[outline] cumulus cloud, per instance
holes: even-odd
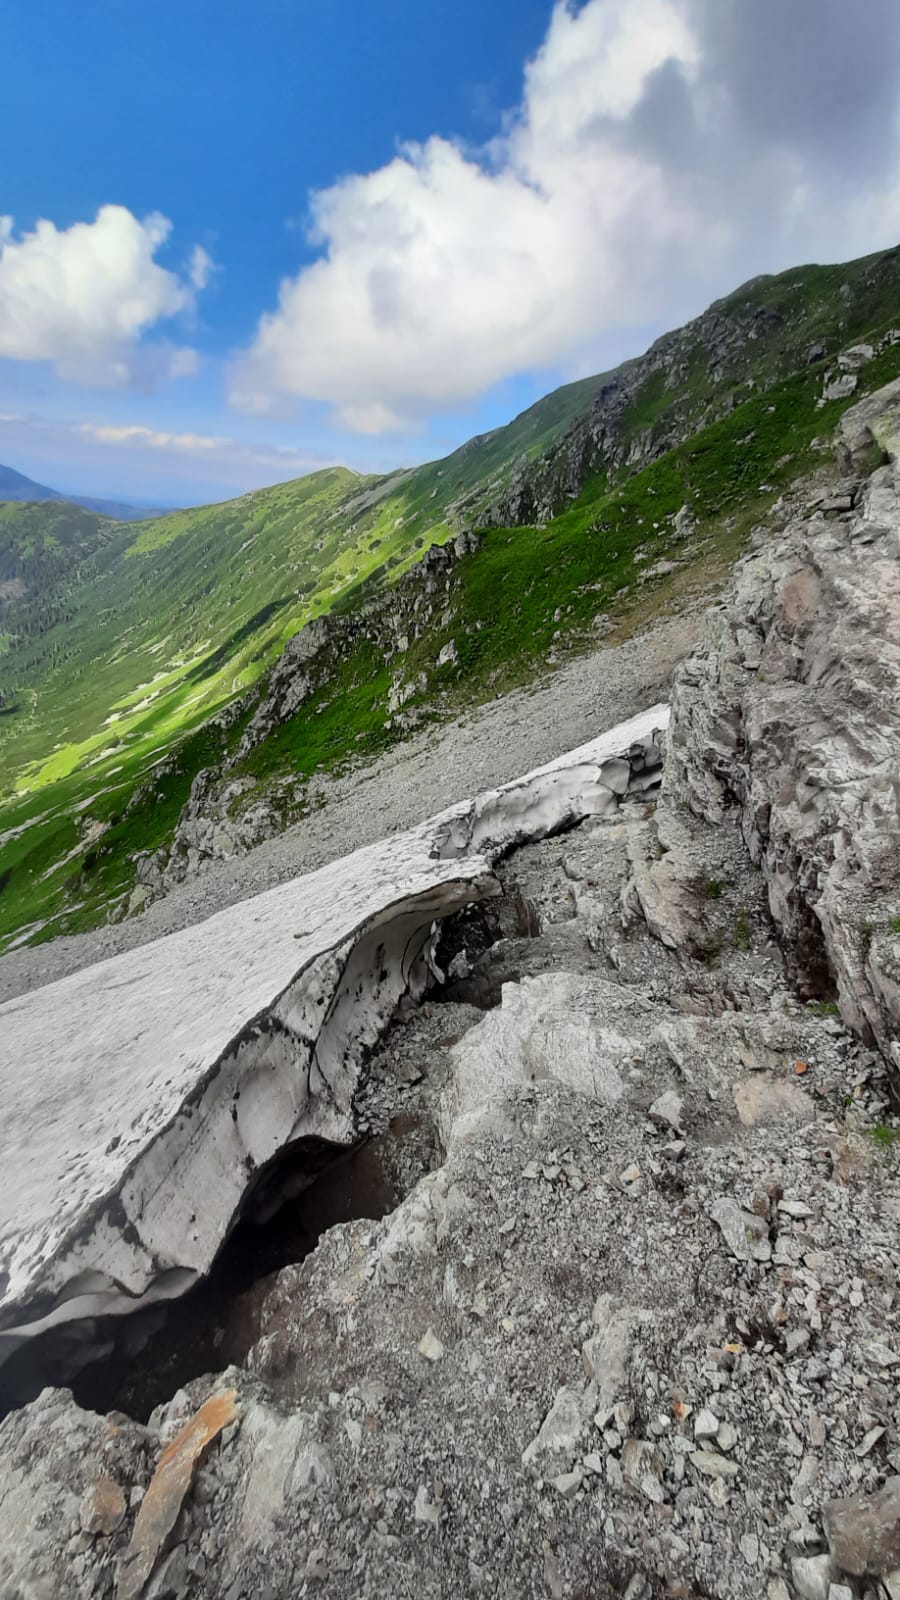
[[[224,498],[336,465],[335,456],[246,438],[158,428],[148,423],[121,423],[103,420],[59,420],[32,413],[6,410],[0,416],[0,460],[12,461],[27,474],[58,489],[129,500],[187,504]]]
[[[87,422],[80,425],[82,434],[100,443],[113,444],[138,445],[152,449],[174,450],[190,454],[213,451],[231,446],[233,441],[195,433],[177,433],[157,430],[141,425],[104,425]]]
[[[196,352],[162,343],[149,345],[142,342],[149,329],[194,308],[196,293],[208,282],[213,264],[205,249],[197,245],[184,279],[155,260],[171,233],[171,222],[156,212],[140,220],[122,205],[103,205],[93,222],[80,222],[59,230],[52,221],[39,220],[32,231],[16,236],[12,217],[0,217],[0,357],[52,363],[61,377],[99,385],[123,385],[137,378],[186,375],[196,370]]]
[[[331,404],[337,424],[361,432],[384,432],[465,401],[514,373],[572,361],[604,333],[652,321],[663,327],[751,273],[819,254],[838,256],[887,244],[900,229],[897,108],[900,79],[900,10],[893,0],[868,0],[862,15],[832,0],[588,0],[555,5],[544,44],[526,68],[522,101],[490,146],[476,152],[441,137],[401,148],[394,160],[374,173],[350,176],[312,196],[312,236],[320,257],[281,285],[278,306],[262,318],[253,345],[234,365],[231,388],[233,403],[259,412],[285,394]]]
[[[106,424],[87,421],[76,425],[73,431],[92,443],[190,458],[196,462],[235,465],[240,463],[258,469],[274,470],[286,476],[299,475],[325,465],[333,464],[333,459],[295,450],[237,440],[231,437],[190,432],[178,432],[162,430],[139,424]]]

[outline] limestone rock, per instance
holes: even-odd
[[[875,1495],[858,1494],[845,1499],[833,1499],[824,1508],[824,1524],[833,1560],[840,1570],[855,1576],[870,1575],[881,1578],[900,1569],[900,1474],[889,1478]]]
[[[81,1526],[86,1533],[109,1535],[115,1532],[124,1520],[127,1508],[124,1494],[120,1485],[108,1477],[101,1477],[90,1484],[82,1498],[80,1513]]]
[[[128,1536],[126,1492],[144,1480],[147,1430],[120,1417],[117,1423],[79,1408],[65,1390],[46,1389],[35,1402],[7,1417],[0,1429],[0,1592],[50,1600],[61,1594],[108,1592],[100,1576]],[[76,1544],[83,1544],[81,1588],[75,1574],[72,1536],[77,1530]]]
[[[627,1371],[627,1364],[635,1313],[628,1307],[616,1306],[609,1294],[599,1296],[594,1308],[593,1322],[597,1330],[586,1342],[581,1350],[587,1376],[596,1384],[600,1407],[610,1407],[624,1393]]]
[[[708,616],[701,645],[676,674],[667,776],[670,798],[685,800],[698,815],[719,822],[730,805],[738,808],[745,838],[766,879],[769,902],[793,974],[806,995],[824,994],[835,984],[843,1017],[890,1060],[900,1034],[900,951],[891,930],[900,900],[900,855],[896,848],[900,809],[896,771],[900,724],[900,486],[894,465],[874,472],[860,506],[841,523],[802,518],[738,567],[729,597]],[[888,449],[896,443],[900,393],[899,383],[871,398],[845,419],[844,437],[854,441],[860,427],[873,428]]]
[[[632,1055],[632,1038],[616,1031],[602,1007],[605,986],[589,985],[572,974],[556,973],[503,986],[501,1008],[487,1014],[481,1024],[468,1032],[452,1053],[454,1077],[443,1099],[441,1114],[442,1135],[446,1145],[476,1133],[487,1122],[502,1127],[504,1101],[521,1085],[551,1078],[612,1105],[625,1091],[619,1066]],[[620,998],[613,986],[607,986],[606,997],[613,1007]]]
[[[754,1261],[766,1262],[771,1259],[772,1249],[764,1219],[743,1209],[730,1197],[722,1197],[713,1204],[710,1216],[719,1226],[731,1252],[738,1260],[746,1262]]]
[[[575,1450],[584,1428],[584,1419],[581,1398],[569,1388],[560,1388],[554,1400],[553,1405],[541,1425],[537,1434],[524,1450],[522,1457],[523,1465],[528,1465],[546,1456],[571,1455]]]

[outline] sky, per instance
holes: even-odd
[[[900,241],[900,7],[891,0],[648,0],[188,0],[78,0],[5,0],[0,16],[4,111],[0,163],[0,461],[60,489],[172,506],[214,500],[336,463],[374,472],[441,456],[472,435],[501,424],[558,384],[614,365],[750,277],[810,260],[844,260]]]

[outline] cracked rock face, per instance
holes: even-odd
[[[739,566],[729,598],[708,614],[701,643],[676,676],[668,776],[669,794],[686,800],[696,814],[719,822],[731,805],[739,808],[744,836],[766,879],[770,906],[793,973],[808,994],[826,998],[834,984],[843,1016],[900,1069],[900,586],[900,480],[895,462],[877,470],[865,485],[852,486],[837,512],[827,508],[799,518]],[[846,415],[842,433],[852,444],[861,438],[893,450],[900,420],[900,385],[893,385]]]

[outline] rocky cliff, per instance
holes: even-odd
[[[804,996],[838,1000],[844,1020],[900,1067],[900,949],[900,767],[900,507],[895,463],[879,467],[864,486],[848,475],[839,492],[819,495],[808,515],[790,522],[784,534],[740,567],[728,599],[710,614],[699,649],[677,677],[669,790],[710,822],[720,822],[729,807],[737,811],[745,841],[767,884],[769,908],[784,945],[792,977]],[[887,455],[900,430],[900,385],[894,384],[847,415],[837,447],[844,466]]]
[[[891,328],[872,343],[848,344],[807,334],[802,295],[795,292],[767,305],[763,279],[749,283],[680,329],[659,338],[643,356],[620,367],[598,391],[589,410],[572,424],[566,435],[535,461],[524,458],[515,467],[508,487],[493,501],[487,520],[503,526],[547,522],[579,494],[592,475],[607,474],[612,478],[624,468],[639,469],[713,422],[729,415],[752,390],[770,387],[805,363],[821,372],[822,401],[851,397],[857,390],[860,369],[900,338],[898,330]],[[871,264],[872,285],[893,271],[893,264],[883,259]]]

